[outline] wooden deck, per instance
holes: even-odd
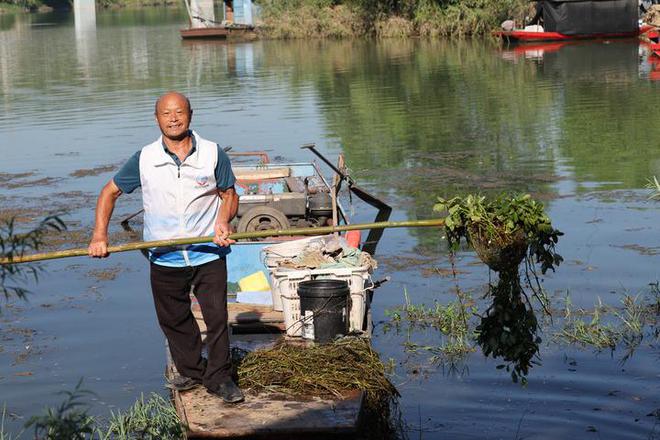
[[[275,311],[269,306],[263,306],[248,304],[232,303],[228,303],[228,323],[234,332],[239,332],[253,329],[271,333],[276,332],[283,332],[285,328],[283,312],[279,311]],[[203,335],[206,331],[206,326],[203,319],[199,304],[194,302],[192,306],[192,311]]]
[[[338,437],[357,432],[364,394],[357,391],[346,395],[341,399],[331,399],[300,397],[296,398],[275,393],[246,394],[246,401],[234,405],[224,403],[221,399],[208,393],[202,386],[192,390],[181,392],[173,392],[173,400],[179,417],[188,427],[188,438],[266,438],[271,439],[310,438],[316,439]],[[271,307],[232,303],[228,303],[229,322],[233,333],[244,328],[263,329],[252,339],[248,336],[236,341],[240,336],[234,337],[232,343],[243,348],[262,347],[273,344],[279,335],[264,342],[263,328],[276,328],[281,332],[283,328],[283,312],[273,311]],[[206,328],[198,305],[193,303],[193,311],[204,338]],[[168,377],[178,374],[167,349],[167,373]]]
[[[237,404],[226,404],[220,399],[206,392],[203,386],[189,391],[173,393],[176,410],[182,420],[188,427],[188,438],[239,438],[243,437],[280,438],[293,438],[351,434],[356,432],[362,403],[362,393],[357,392],[353,395],[346,396],[345,400],[321,399],[295,399],[280,394],[266,393],[255,395],[247,394],[244,402]]]

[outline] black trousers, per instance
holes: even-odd
[[[231,376],[231,361],[229,349],[229,338],[227,322],[227,273],[225,257],[199,266],[176,268],[162,266],[151,263],[151,283],[156,313],[160,326],[168,341],[171,354],[177,370],[181,375],[196,379],[200,379],[207,388],[214,388],[222,381]],[[192,314],[190,296],[191,286],[194,286],[194,293],[199,302],[207,329],[206,343],[208,354],[208,361],[206,365],[202,358],[202,342],[199,328]]]

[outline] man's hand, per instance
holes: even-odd
[[[88,247],[88,256],[96,258],[104,258],[109,255],[108,248],[108,241],[107,237],[93,237]]]
[[[215,234],[213,242],[220,246],[225,247],[236,242],[236,241],[228,238],[232,231],[231,225],[227,222],[217,222],[215,225]]]

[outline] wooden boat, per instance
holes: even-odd
[[[596,33],[592,34],[585,34],[567,35],[556,32],[538,32],[521,30],[503,31],[496,31],[492,34],[508,42],[515,43],[532,43],[546,41],[570,41],[575,40],[598,39],[627,38],[632,38],[637,37],[653,29],[653,26],[647,25],[641,25],[639,29],[633,32]]]
[[[180,29],[180,35],[183,40],[204,39],[214,39],[253,40],[257,38],[257,35],[253,26],[241,25],[231,25],[223,26],[221,25],[208,27]]]
[[[257,38],[253,21],[253,9],[252,0],[222,0],[220,7],[221,17],[216,22],[216,6],[214,0],[184,0],[189,19],[189,28],[179,30],[182,39],[209,39],[242,40],[252,40]]]
[[[226,404],[220,399],[206,392],[203,386],[186,392],[173,391],[172,396],[177,413],[187,428],[187,437],[193,438],[298,438],[354,434],[358,431],[364,396],[362,392],[357,391],[345,394],[341,399],[322,398],[301,396],[293,397],[275,393],[246,394],[245,402],[234,405]],[[276,312],[270,307],[229,303],[229,320],[232,333],[232,346],[238,346],[247,350],[266,347],[272,344],[280,337],[278,331],[283,331],[283,321],[282,312]],[[205,326],[198,306],[194,306],[193,311],[204,337]],[[167,350],[167,377],[175,375],[177,371]]]
[[[495,35],[509,42],[523,43],[528,42],[581,40],[590,39],[633,38],[651,30],[652,26],[639,24],[639,8],[637,0],[612,0],[605,2],[598,0],[536,0],[536,14],[531,20],[529,25],[523,29],[511,29],[511,21],[503,23],[504,30],[494,31]]]
[[[357,391],[345,394],[342,398],[293,397],[275,393],[247,394],[245,402],[235,405],[226,404],[220,399],[206,392],[203,386],[186,392],[174,391],[172,396],[178,415],[188,427],[188,436],[192,438],[296,438],[343,435],[357,433],[363,402],[363,393]],[[266,200],[261,196],[279,194],[283,196],[289,191],[295,192],[295,181],[304,184],[304,192],[332,191],[332,187],[322,176],[317,165],[312,163],[271,164],[264,153],[244,153],[235,155],[233,168],[237,178],[237,190],[241,195],[242,221],[260,201]],[[229,302],[228,311],[232,346],[249,350],[274,344],[284,337],[284,312],[274,310],[273,306]],[[239,242],[233,245],[227,261],[230,286],[239,279],[256,271],[265,269],[261,256],[263,247],[278,241]],[[199,306],[193,298],[192,310],[204,337],[206,329]],[[259,164],[243,165],[239,160],[255,154],[260,155]],[[166,376],[171,377],[177,374],[168,349]],[[336,222],[345,223],[349,222],[341,205],[337,203]],[[258,221],[257,228],[278,226],[260,223],[280,220],[266,217]],[[292,343],[303,343],[300,338],[287,338]],[[365,309],[365,319],[370,319],[370,313]]]

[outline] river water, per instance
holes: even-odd
[[[155,97],[167,90],[177,89],[190,97],[194,110],[193,127],[204,136],[238,151],[265,147],[273,158],[296,161],[312,159],[297,147],[311,141],[332,158],[343,152],[355,178],[394,205],[393,219],[429,218],[435,197],[471,192],[528,191],[544,201],[556,226],[565,232],[558,249],[566,260],[556,273],[545,278],[544,287],[554,297],[569,295],[575,306],[591,308],[597,301],[617,305],[623,294],[643,294],[659,279],[658,258],[660,251],[659,202],[647,201],[646,180],[660,172],[659,76],[646,47],[635,40],[503,49],[488,42],[395,41],[262,41],[229,45],[219,42],[182,42],[177,35],[186,18],[178,10],[99,11],[95,24],[75,23],[71,14],[0,15],[0,186],[0,210],[31,219],[48,212],[68,212],[63,218],[82,233],[73,242],[83,245],[91,228],[95,194],[112,175],[110,171],[159,134],[152,115]],[[404,290],[414,304],[455,301],[455,286],[478,295],[484,292],[489,273],[468,250],[457,254],[458,277],[443,276],[450,268],[446,246],[436,231],[387,230],[378,250],[379,276],[393,279],[377,291],[374,303],[374,346],[385,360],[393,359],[405,430],[411,438],[494,439],[643,439],[659,437],[660,377],[657,335],[650,335],[624,363],[625,350],[605,351],[553,342],[550,329],[543,336],[539,365],[531,370],[526,387],[514,383],[498,362],[476,352],[455,364],[432,363],[425,357],[403,351],[408,338],[431,346],[440,336],[427,330],[410,334],[385,331],[386,311],[404,303]],[[29,301],[2,302],[0,321],[0,405],[7,405],[6,428],[16,433],[29,417],[62,400],[55,392],[71,388],[84,376],[84,387],[94,391],[94,414],[128,406],[142,393],[163,392],[164,344],[154,317],[146,266],[139,254],[122,254],[100,262],[80,259],[47,263],[39,284],[29,283]],[[116,220],[139,209],[139,195],[123,196],[115,213]],[[355,221],[369,221],[374,214],[354,200],[352,215]]]

